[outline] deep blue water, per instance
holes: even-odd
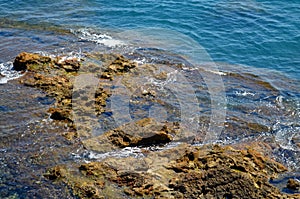
[[[30,0],[26,1],[18,0],[6,1],[0,0],[0,20],[11,20],[15,22],[23,22],[30,25],[37,25],[42,27],[55,26],[74,29],[82,27],[112,30],[125,30],[156,27],[178,31],[193,39],[207,51],[214,61],[245,65],[262,68],[275,69],[295,78],[300,79],[300,1],[264,0],[255,1],[251,0],[238,1],[234,0],[190,0],[186,1],[164,0],[160,1],[146,0],[142,1],[132,0],[109,0],[86,0],[78,1],[72,0],[34,1]],[[6,27],[8,22],[3,22],[0,27]],[[0,35],[5,37],[6,32],[1,30]]]

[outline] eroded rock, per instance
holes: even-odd
[[[83,141],[84,146],[89,149],[100,152],[107,152],[114,149],[129,147],[141,147],[159,145],[163,145],[172,141],[176,135],[180,133],[179,127],[177,123],[170,123],[166,122],[164,123],[158,122],[152,118],[145,118],[134,122],[123,125],[115,129],[109,131],[99,136],[90,138]]]
[[[276,178],[279,173],[284,172],[286,168],[252,148],[244,149],[234,149],[230,147],[210,146],[197,147],[186,145],[181,145],[173,148],[159,151],[152,151],[146,148],[141,151],[139,158],[129,157],[116,158],[112,157],[100,160],[96,162],[80,163],[76,166],[57,166],[48,170],[45,175],[48,179],[63,182],[80,198],[123,198],[125,194],[132,198],[253,198],[299,198],[299,194],[289,195],[281,193],[278,189],[269,184],[269,178]],[[144,81],[143,77],[139,79],[129,74],[132,70],[138,75],[147,72],[160,81],[166,80],[170,71],[159,71],[157,65],[145,65],[137,69],[137,64],[119,55],[97,55],[99,60],[103,61],[103,65],[99,66],[91,64],[86,64],[80,59],[70,59],[52,58],[36,54],[22,53],[14,60],[14,70],[26,70],[30,71],[20,81],[25,85],[39,88],[57,100],[49,112],[52,119],[71,123],[75,121],[71,113],[75,96],[79,99],[79,105],[75,110],[83,123],[76,122],[77,131],[64,135],[69,139],[78,136],[82,138],[82,143],[86,148],[100,153],[105,152],[118,151],[123,148],[130,147],[146,147],[156,145],[163,145],[173,140],[179,134],[179,126],[174,122],[158,122],[148,118],[118,127],[94,138],[88,133],[92,124],[98,122],[97,117],[90,117],[88,109],[95,107],[94,114],[100,114],[105,111],[106,101],[111,94],[106,88],[111,86],[108,82],[121,74],[127,89],[134,93],[132,103],[141,106],[148,102],[159,104],[174,112],[174,116],[180,113],[172,106],[168,107],[159,97],[165,93],[151,87],[146,87],[136,94],[136,84]],[[102,84],[98,85],[94,96],[90,99],[84,95],[85,88],[74,90],[73,81],[79,74],[92,71],[99,79],[107,81],[105,86]],[[244,124],[251,133],[264,132],[270,130],[265,126],[231,119],[232,132],[236,132],[239,126],[233,124]],[[267,90],[276,94],[277,90],[270,85],[262,82],[255,77],[249,77],[249,85],[259,85],[259,89],[263,91]],[[288,185],[291,189],[297,187],[293,181]],[[189,132],[180,132],[186,138]],[[243,77],[228,76],[239,80]]]
[[[180,145],[171,149],[160,151],[154,151],[145,153],[143,158],[135,158],[131,157],[123,158],[115,158],[111,157],[98,162],[93,162],[82,164],[78,167],[78,172],[75,177],[71,175],[66,177],[63,181],[70,185],[75,184],[72,180],[80,178],[82,183],[86,181],[95,189],[99,191],[99,197],[107,197],[103,191],[107,185],[115,184],[119,193],[127,194],[132,198],[137,198],[141,197],[146,198],[296,198],[300,196],[296,194],[290,195],[281,193],[278,189],[269,184],[269,178],[274,178],[280,173],[286,171],[285,167],[251,148],[242,150],[237,150],[231,147],[225,147],[209,145],[201,147],[197,147],[188,145]],[[75,193],[86,192],[85,187],[71,187]]]
[[[91,68],[91,63],[84,63],[84,59],[73,57],[62,56],[52,57],[44,56],[37,54],[23,52],[17,56],[14,62],[14,70],[29,70],[21,79],[21,83],[27,86],[39,88],[46,92],[50,97],[54,97],[56,100],[54,107],[50,108],[48,112],[51,114],[50,118],[54,120],[62,121],[70,123],[74,122],[72,111],[73,98],[77,96],[76,92],[78,93],[80,103],[80,107],[75,107],[76,115],[86,117],[81,121],[87,121],[92,118],[86,113],[93,112],[98,115],[105,111],[106,101],[110,95],[109,90],[103,88],[101,84],[98,85],[93,96],[86,97],[84,89],[89,89],[87,88],[82,88],[81,91],[74,89],[74,79],[81,73],[90,72]],[[92,69],[95,77],[101,77],[103,70],[112,77],[115,75],[119,75],[123,73],[129,72],[130,68],[135,68],[136,64],[122,56],[118,55],[102,55],[104,64],[101,66],[93,66]],[[82,131],[88,131],[86,127],[87,125],[76,123],[82,127],[73,126],[74,128],[83,129]],[[83,92],[82,96],[79,95]],[[80,135],[85,133],[79,133]]]
[[[38,54],[29,53],[25,52],[22,52],[16,57],[13,63],[13,68],[18,71],[30,69],[32,70],[36,70],[43,66],[43,65],[51,62],[51,58],[46,56],[42,56]]]
[[[294,190],[300,190],[300,182],[295,180],[296,179],[289,179],[287,183],[287,188]]]
[[[119,75],[126,73],[130,71],[130,69],[134,68],[138,65],[136,63],[129,60],[125,58],[121,55],[118,55],[113,61],[112,63],[108,65],[108,66],[101,75],[102,78],[111,79],[113,79],[114,76]]]

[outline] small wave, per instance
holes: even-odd
[[[112,157],[121,158],[125,158],[131,156],[137,158],[143,157],[143,154],[141,153],[141,149],[137,147],[127,147],[121,150],[113,151],[105,153],[99,153],[92,151],[88,151],[83,155],[85,159],[86,162],[88,162],[96,160],[102,160],[106,158]],[[82,159],[81,155],[74,153],[72,154],[74,158]]]
[[[77,36],[82,41],[88,41],[93,42],[97,44],[101,44],[108,47],[113,47],[122,46],[126,44],[123,41],[116,39],[109,35],[97,32],[95,30],[87,29],[79,29],[77,30],[71,30],[71,32]]]
[[[5,84],[10,80],[16,79],[22,76],[22,72],[17,71],[13,70],[12,71],[13,65],[13,63],[11,62],[8,62],[4,63],[0,63],[0,84]]]
[[[238,96],[255,96],[255,93],[244,91],[237,91],[234,93]]]
[[[293,151],[300,151],[299,146],[297,146],[298,141],[299,143],[300,138],[299,134],[300,130],[300,127],[287,127],[289,128],[280,129],[276,132],[275,139],[275,141],[279,144],[281,148]]]

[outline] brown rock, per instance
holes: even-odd
[[[57,62],[57,65],[62,68],[66,70],[68,72],[75,72],[79,70],[81,65],[81,60],[76,58],[71,58],[73,59],[67,59],[61,62]]]
[[[300,182],[293,179],[289,179],[287,183],[287,188],[294,190],[299,190],[300,188]]]
[[[43,56],[36,54],[29,53],[23,52],[16,57],[13,63],[14,69],[18,71],[25,70],[30,66],[34,65],[41,66],[46,63],[52,62],[50,57]]]
[[[151,118],[146,118],[133,123],[127,124],[104,134],[112,144],[122,148],[124,147],[147,146],[165,144],[173,140],[173,136],[177,133],[172,124],[161,124],[157,122]]]
[[[89,176],[95,177],[100,178],[98,177],[104,176],[111,179],[116,179],[117,174],[117,170],[107,164],[99,162],[90,162],[92,163],[82,164],[79,168],[79,169],[84,175]]]
[[[50,169],[48,169],[48,171],[43,175],[46,177],[51,180],[57,180],[57,179],[65,177],[66,173],[66,168],[63,166],[56,166]]]
[[[127,59],[123,56],[122,55],[118,55],[108,66],[104,71],[101,76],[102,78],[107,79],[113,79],[114,76],[119,75],[126,73],[130,71],[130,69],[134,68],[138,65],[136,63],[131,61]]]
[[[290,195],[281,193],[278,189],[269,184],[269,180],[271,176],[275,176],[285,170],[279,164],[254,150],[236,150],[231,147],[211,146],[196,147],[187,145],[181,145],[174,148],[161,151],[147,152],[147,157],[141,158],[135,158],[131,157],[123,158],[116,158],[112,157],[105,159],[100,162],[93,162],[82,164],[79,168],[82,175],[80,177],[68,176],[66,181],[69,186],[73,186],[74,194],[82,198],[86,198],[88,192],[85,185],[91,186],[94,194],[96,189],[99,197],[110,197],[108,193],[104,192],[111,185],[120,187],[122,192],[133,198],[180,198],[184,199],[197,198],[281,198],[297,198],[298,194]],[[80,179],[80,186],[74,187],[74,184],[79,184],[73,181]],[[147,122],[140,122],[147,127]]]
[[[284,171],[282,167],[277,163],[252,150],[244,151],[239,151],[231,148],[215,147],[211,150],[209,150],[204,153],[195,148],[188,149],[183,157],[177,160],[170,168],[180,174],[179,177],[172,179],[169,186],[175,190],[184,194],[184,198],[197,198],[201,196],[205,198],[209,196],[224,198],[272,198],[281,194],[276,188],[271,186],[268,182],[270,176],[275,176],[279,173]]]

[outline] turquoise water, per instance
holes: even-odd
[[[263,0],[259,1],[249,0],[242,1],[230,0],[209,1],[205,0],[177,1],[171,0],[155,1],[151,0],[141,1],[127,1],[123,0],[117,1],[63,1],[27,1],[15,0],[13,1],[0,1],[0,20],[11,20],[15,22],[23,22],[31,25],[35,24],[41,27],[58,26],[65,28],[87,27],[114,31],[156,27],[178,31],[197,41],[207,51],[214,61],[245,65],[262,68],[274,69],[299,79],[300,69],[300,22],[299,17],[300,1],[267,1]],[[0,35],[5,37],[5,32],[0,31]],[[7,26],[7,22],[0,26]]]

